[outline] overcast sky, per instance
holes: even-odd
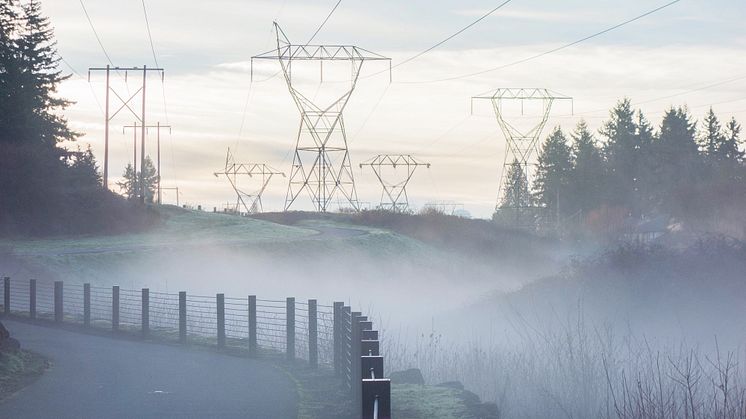
[[[495,204],[506,143],[487,103],[480,104],[470,116],[470,97],[497,87],[542,87],[574,97],[574,105],[557,102],[545,133],[558,124],[569,132],[582,117],[596,130],[603,122],[609,109],[620,97],[630,97],[657,126],[663,111],[672,105],[687,105],[699,120],[711,104],[723,120],[732,116],[746,122],[746,31],[746,2],[739,0],[684,0],[654,14],[593,39],[534,60],[477,76],[436,82],[508,64],[553,49],[615,25],[664,4],[668,1],[583,1],[513,0],[493,15],[428,54],[394,69],[391,85],[383,63],[368,62],[344,116],[360,200],[376,205],[381,191],[372,172],[359,169],[356,165],[380,153],[408,153],[433,165],[416,173],[408,191],[415,208],[429,201],[455,201],[477,217],[489,217]],[[158,65],[166,69],[165,83],[152,76],[148,86],[148,121],[173,124],[173,134],[162,136],[163,187],[179,186],[183,202],[218,208],[235,199],[228,183],[211,175],[223,166],[227,147],[232,147],[240,161],[262,162],[289,173],[300,116],[281,77],[268,78],[280,68],[274,61],[255,65],[255,82],[250,84],[249,57],[274,48],[273,21],[277,20],[293,43],[306,43],[337,1],[146,0]],[[343,0],[313,43],[353,44],[392,58],[395,65],[456,32],[503,1],[377,1]],[[105,89],[101,73],[86,81],[88,67],[108,64],[78,0],[45,0],[41,4],[54,25],[60,54],[79,74],[63,84],[61,94],[78,102],[65,112],[73,127],[86,134],[80,142],[91,144],[99,160],[103,162],[103,104]],[[115,66],[155,66],[147,34],[141,0],[83,0],[95,27]],[[122,134],[122,126],[134,121],[123,112],[111,124],[110,174],[117,178],[132,159],[132,133]],[[299,74],[298,85],[322,103],[341,84],[329,82],[319,86],[316,67]],[[265,210],[282,210],[288,181],[277,177],[265,195]],[[127,83],[114,76],[114,87],[123,94],[136,91],[140,78],[130,73]],[[532,122],[530,108],[514,115],[520,127]],[[163,201],[176,202],[172,192]],[[297,209],[309,208],[306,198]],[[328,69],[333,80],[338,69]],[[243,188],[253,189],[250,179]]]

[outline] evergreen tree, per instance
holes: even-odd
[[[24,16],[22,20],[18,42],[18,54],[21,71],[20,111],[26,120],[24,125],[25,131],[17,141],[37,141],[48,146],[55,146],[58,142],[77,139],[78,134],[70,130],[65,119],[55,113],[69,106],[70,102],[56,96],[58,85],[71,76],[64,76],[58,68],[60,59],[57,54],[53,31],[47,18],[42,15],[39,0],[31,0],[23,6]]]
[[[745,152],[740,149],[740,146],[742,141],[740,137],[741,125],[737,122],[735,118],[733,118],[726,124],[726,133],[723,137],[723,141],[717,149],[717,154],[721,160],[737,163],[743,163]]]
[[[500,200],[497,210],[493,216],[493,220],[497,222],[515,227],[522,227],[529,223],[534,223],[534,216],[531,211],[532,203],[532,198],[529,189],[527,176],[524,166],[516,159],[509,166],[504,180],[503,195]]]
[[[571,148],[573,164],[569,176],[569,196],[565,207],[570,215],[580,211],[587,213],[600,207],[604,198],[603,194],[605,169],[602,155],[594,137],[585,121],[580,121],[572,135],[572,144]]]
[[[696,203],[697,198],[691,194],[692,188],[700,183],[703,177],[703,162],[699,153],[696,138],[696,123],[692,122],[689,113],[685,108],[670,108],[664,116],[660,130],[660,134],[655,146],[657,186],[656,191],[661,203],[661,209],[672,215],[684,215],[688,207],[693,207]]]
[[[499,208],[525,208],[531,206],[532,200],[529,191],[527,176],[524,168],[517,159],[509,166],[504,182],[504,194],[501,199]]]
[[[634,179],[633,200],[628,207],[633,209],[634,214],[641,216],[649,215],[654,212],[658,204],[653,186],[655,182],[655,175],[656,159],[654,151],[654,147],[655,135],[653,126],[647,119],[642,112],[638,110],[637,115],[636,128],[636,147],[637,153],[634,171],[635,175]]]
[[[129,208],[120,197],[102,189],[95,159],[91,150],[69,151],[58,146],[60,142],[77,140],[78,134],[69,129],[67,122],[60,114],[71,103],[57,96],[57,86],[67,78],[58,69],[58,58],[52,29],[48,20],[42,14],[39,0],[30,0],[22,4],[15,0],[0,0],[0,192],[0,234],[22,234],[43,235],[63,233],[82,233],[102,231],[121,231],[147,225],[152,218],[142,210]]]
[[[627,207],[629,211],[633,211],[633,206],[638,175],[637,170],[639,166],[639,148],[637,132],[637,127],[634,121],[634,114],[630,100],[625,98],[616,105],[610,112],[610,120],[605,123],[600,132],[606,139],[604,146],[604,153],[607,163],[608,174],[607,179],[607,192],[606,201],[613,205]]]
[[[17,95],[19,67],[17,53],[17,35],[19,18],[17,5],[15,0],[0,0],[0,143],[5,143],[16,137],[15,133],[18,129],[18,123],[17,118],[18,114],[16,101]]]
[[[567,138],[558,126],[549,136],[543,144],[538,157],[538,165],[536,179],[534,185],[534,192],[538,203],[554,211],[558,211],[562,214],[566,214],[567,210],[563,206],[565,202],[570,202],[569,196],[570,174],[572,169],[571,158],[571,150],[567,142]]]
[[[708,157],[708,160],[718,160],[719,149],[720,149],[725,140],[720,123],[711,106],[704,120],[704,132],[700,142],[700,148],[704,154]]]
[[[156,170],[150,157],[146,155],[144,170],[144,179],[141,178],[142,171],[135,173],[132,164],[127,165],[123,174],[123,179],[117,184],[128,199],[134,200],[140,197],[140,186],[141,179],[144,181],[145,189],[145,202],[153,203],[157,184],[157,175]]]

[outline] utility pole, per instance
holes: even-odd
[[[157,176],[156,180],[157,184],[157,204],[160,205],[162,196],[161,189],[160,149],[160,134],[161,128],[168,128],[170,135],[172,126],[168,125],[162,125],[158,121],[156,125],[147,125],[139,126],[136,121],[133,125],[124,126],[123,130],[130,128],[135,132],[135,148],[136,146],[136,132],[139,127],[146,135],[150,128],[156,129],[157,137],[157,162],[156,166]],[[140,188],[135,190],[140,192],[141,201],[144,202],[145,189],[144,178],[145,157],[144,146],[144,141],[142,141],[141,152],[141,165]],[[135,176],[137,174],[136,167],[137,167],[135,162]],[[135,161],[137,160],[137,155],[135,150]]]
[[[133,128],[133,177],[133,190],[136,197],[139,190],[137,184],[137,130],[139,127],[136,120],[133,125],[129,126],[124,126],[122,130],[123,134],[125,134],[127,128]]]
[[[142,68],[138,67],[112,67],[108,65],[105,67],[92,67],[88,69],[88,80],[90,83],[91,73],[100,71],[105,72],[106,87],[105,104],[105,142],[103,187],[108,190],[109,161],[108,163],[109,133],[110,122],[124,109],[130,112],[142,126],[142,141],[141,148],[144,156],[145,135],[146,97],[146,81],[148,72],[156,71],[161,73],[161,80],[163,80],[165,75],[163,68],[148,68],[144,65]],[[128,72],[133,71],[142,71],[142,80],[140,88],[133,94],[128,96],[119,94],[117,90],[112,87],[111,78],[111,70],[115,71],[121,76],[123,71],[125,83],[128,78]],[[132,107],[134,101],[139,93],[142,97],[142,107],[140,115]],[[110,110],[111,99],[110,94],[115,96],[120,104],[119,108],[112,114]],[[141,200],[145,198],[141,196]]]

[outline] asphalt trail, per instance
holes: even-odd
[[[35,351],[52,359],[53,366],[36,382],[0,404],[0,417],[20,419],[30,418],[233,418],[288,419],[297,417],[298,401],[295,385],[284,373],[271,365],[260,361],[186,349],[175,346],[152,344],[83,334],[4,319],[3,323],[24,348]]]

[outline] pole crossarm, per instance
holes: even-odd
[[[299,111],[301,119],[299,125],[285,203],[285,211],[289,210],[295,203],[301,194],[307,193],[316,211],[326,212],[334,201],[335,195],[342,195],[354,210],[359,210],[359,206],[347,141],[343,113],[356,86],[364,61],[388,61],[391,70],[391,59],[353,45],[315,45],[291,43],[279,25],[274,22],[278,48],[252,57],[252,78],[254,59],[279,61],[289,91]],[[351,68],[349,86],[345,86],[328,104],[320,105],[299,90],[292,80],[293,61],[319,61],[321,66],[320,76],[323,83],[324,69],[323,61],[348,62]]]
[[[478,95],[471,98],[471,110],[473,114],[475,100],[490,100],[498,124],[506,139],[507,147],[501,174],[496,209],[508,208],[516,212],[516,219],[528,219],[519,213],[534,209],[532,205],[526,203],[531,203],[530,190],[530,182],[534,164],[534,158],[538,151],[540,136],[548,121],[554,101],[565,100],[574,101],[571,97],[543,88],[520,88],[501,88]],[[541,101],[542,108],[532,125],[527,128],[519,128],[509,122],[510,116],[504,112],[502,104],[506,101],[519,101],[521,105],[521,112],[523,116],[523,101]],[[510,188],[506,183],[506,177],[511,169],[522,174],[525,186]],[[511,203],[504,202],[507,194],[512,194]]]
[[[234,211],[238,213],[241,207],[248,213],[253,214],[263,212],[263,207],[261,198],[273,176],[278,175],[286,177],[285,173],[262,163],[236,163],[230,150],[228,149],[225,166],[223,170],[214,172],[215,177],[225,176],[228,180],[235,192],[237,197]],[[238,176],[244,176],[261,178],[261,183],[259,189],[253,192],[248,193],[239,188]]]
[[[406,188],[409,182],[412,178],[417,168],[423,166],[429,169],[431,164],[427,162],[423,162],[410,155],[404,155],[380,154],[363,163],[359,164],[359,168],[367,167],[371,168],[382,186],[382,193],[379,208],[396,212],[403,212],[409,209],[408,197]],[[385,172],[386,168],[391,168],[395,173],[398,168],[406,169],[404,176],[400,176],[393,180],[393,174]]]

